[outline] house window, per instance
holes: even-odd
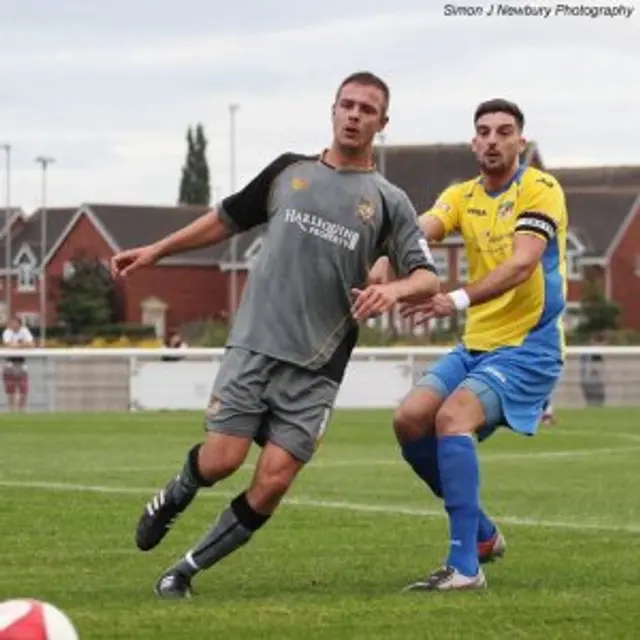
[[[75,273],[75,268],[72,262],[68,261],[66,261],[63,265],[63,279],[66,280],[72,278]]]
[[[28,262],[21,262],[18,266],[18,292],[32,292],[36,290],[36,283],[38,275],[37,271],[33,265]]]
[[[566,259],[567,261],[567,278],[570,280],[582,280],[582,269],[580,265],[580,254],[576,252],[569,252]]]
[[[462,283],[468,281],[468,265],[466,253],[462,249],[458,249],[457,254],[457,278],[458,282]]]
[[[444,281],[448,281],[450,277],[449,270],[449,251],[446,249],[432,249],[431,251],[435,267],[440,279]]]
[[[37,268],[37,260],[31,248],[25,242],[18,252],[13,262],[13,265],[17,274],[17,288],[18,292],[32,292],[36,290],[36,284],[39,274]]]

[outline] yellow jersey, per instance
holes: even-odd
[[[439,197],[434,205],[426,214],[435,216],[443,223],[446,235],[458,232],[462,236],[468,263],[469,278],[471,282],[481,279],[512,255],[513,237],[515,233],[533,234],[548,242],[541,260],[530,277],[518,286],[494,299],[468,309],[463,342],[468,350],[490,351],[505,346],[520,346],[526,341],[536,347],[557,350],[560,358],[564,359],[565,341],[562,319],[566,303],[567,284],[565,255],[568,220],[564,192],[554,176],[535,168],[522,166],[506,186],[495,192],[486,192],[480,177],[448,187]]]

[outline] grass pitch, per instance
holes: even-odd
[[[640,638],[640,411],[608,409],[559,413],[559,423],[530,440],[502,431],[480,447],[484,504],[501,524],[510,546],[505,560],[486,569],[490,588],[485,592],[445,594],[400,594],[401,587],[441,564],[446,548],[446,526],[441,507],[401,460],[390,429],[390,412],[337,412],[316,459],[301,475],[287,503],[250,544],[195,580],[197,597],[187,602],[159,602],[151,591],[158,574],[201,536],[220,509],[250,481],[253,459],[232,478],[200,495],[162,544],[148,555],[137,551],[132,538],[143,503],[180,468],[188,447],[202,436],[200,414],[3,415],[0,419],[0,598],[33,597],[51,601],[71,615],[83,640],[290,639],[394,639],[465,638],[494,640],[528,638],[622,639]]]

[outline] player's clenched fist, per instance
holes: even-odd
[[[113,277],[125,277],[134,271],[140,268],[153,265],[160,256],[153,244],[141,247],[133,248],[119,253],[113,256],[111,260],[110,267],[111,273]]]

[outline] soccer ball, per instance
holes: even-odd
[[[78,635],[73,625],[67,616],[51,604],[29,599],[15,599],[0,603],[0,640],[78,640]]]

